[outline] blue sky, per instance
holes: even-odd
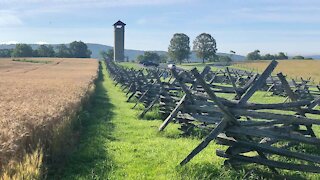
[[[233,50],[240,54],[244,55],[256,49],[260,50],[262,54],[282,51],[291,55],[311,55],[320,54],[320,0],[314,0],[195,0],[0,0],[0,43],[18,42],[23,43],[68,43],[74,40],[80,40],[90,43],[97,43],[109,45],[113,45],[113,23],[120,19],[126,23],[126,48],[130,49],[153,50],[167,50],[172,35],[177,32],[188,34],[192,42],[197,35],[203,32],[210,33],[217,41],[218,52],[227,52]]]

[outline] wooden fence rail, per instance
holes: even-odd
[[[229,69],[213,71],[207,66],[200,72],[195,68],[190,71],[171,69],[155,69],[141,70],[127,69],[112,62],[106,62],[108,70],[116,85],[120,84],[123,90],[127,91],[128,101],[136,100],[135,108],[140,102],[145,108],[140,115],[142,117],[157,104],[164,119],[158,131],[163,131],[172,122],[181,124],[181,130],[185,133],[191,132],[194,128],[203,129],[209,132],[202,142],[181,161],[180,165],[184,165],[204,149],[212,140],[227,147],[226,151],[216,149],[216,155],[225,158],[225,163],[233,165],[252,163],[268,166],[274,173],[279,169],[320,173],[320,154],[316,152],[309,152],[307,148],[302,152],[292,147],[306,147],[320,147],[320,141],[314,128],[320,125],[319,115],[320,111],[317,107],[320,102],[320,98],[309,90],[308,81],[301,79],[300,84],[293,80],[290,84],[281,72],[273,77],[272,73],[278,63],[273,60],[262,74],[255,74],[251,72]],[[259,90],[272,91],[276,94],[285,95],[289,101],[278,103],[256,103],[250,102],[251,97]],[[232,94],[233,100],[221,97],[217,93]]]

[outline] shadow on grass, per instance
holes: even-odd
[[[103,179],[107,179],[109,171],[110,173],[114,167],[112,159],[108,153],[106,147],[110,141],[116,141],[116,138],[112,134],[115,125],[110,121],[114,115],[113,111],[114,107],[110,102],[107,91],[103,85],[103,73],[100,65],[99,75],[96,84],[95,94],[91,97],[91,102],[88,108],[85,109],[81,112],[79,117],[82,124],[81,127],[80,141],[74,152],[66,159],[66,164],[59,168],[60,169],[49,170],[48,179],[95,179],[99,178]]]
[[[179,172],[182,179],[248,179],[252,180],[263,179],[291,179],[300,180],[305,179],[299,172],[295,173],[289,172],[283,172],[280,174],[276,174],[272,172],[265,167],[260,165],[250,164],[252,165],[244,165],[233,168],[229,166],[221,166],[216,164],[206,163],[197,163],[195,164],[189,164],[185,166],[181,167],[177,167],[177,171]]]

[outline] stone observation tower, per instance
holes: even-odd
[[[124,39],[125,25],[127,25],[120,20],[113,24],[114,28],[114,61],[119,62],[123,62],[125,58],[124,53]]]

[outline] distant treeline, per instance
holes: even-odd
[[[260,51],[259,50],[255,50],[255,51],[248,53],[248,55],[246,57],[247,60],[285,60],[290,58],[283,52],[279,52],[279,53],[274,55],[270,54],[260,55]],[[295,56],[291,58],[294,59],[310,59],[310,60],[313,58],[306,58],[302,56]]]
[[[87,58],[91,57],[92,52],[88,49],[87,45],[81,41],[75,41],[67,45],[64,44],[58,45],[54,47],[50,45],[41,45],[36,49],[32,49],[31,45],[25,44],[17,44],[15,48],[13,49],[0,49],[0,57],[51,57],[72,58]]]

